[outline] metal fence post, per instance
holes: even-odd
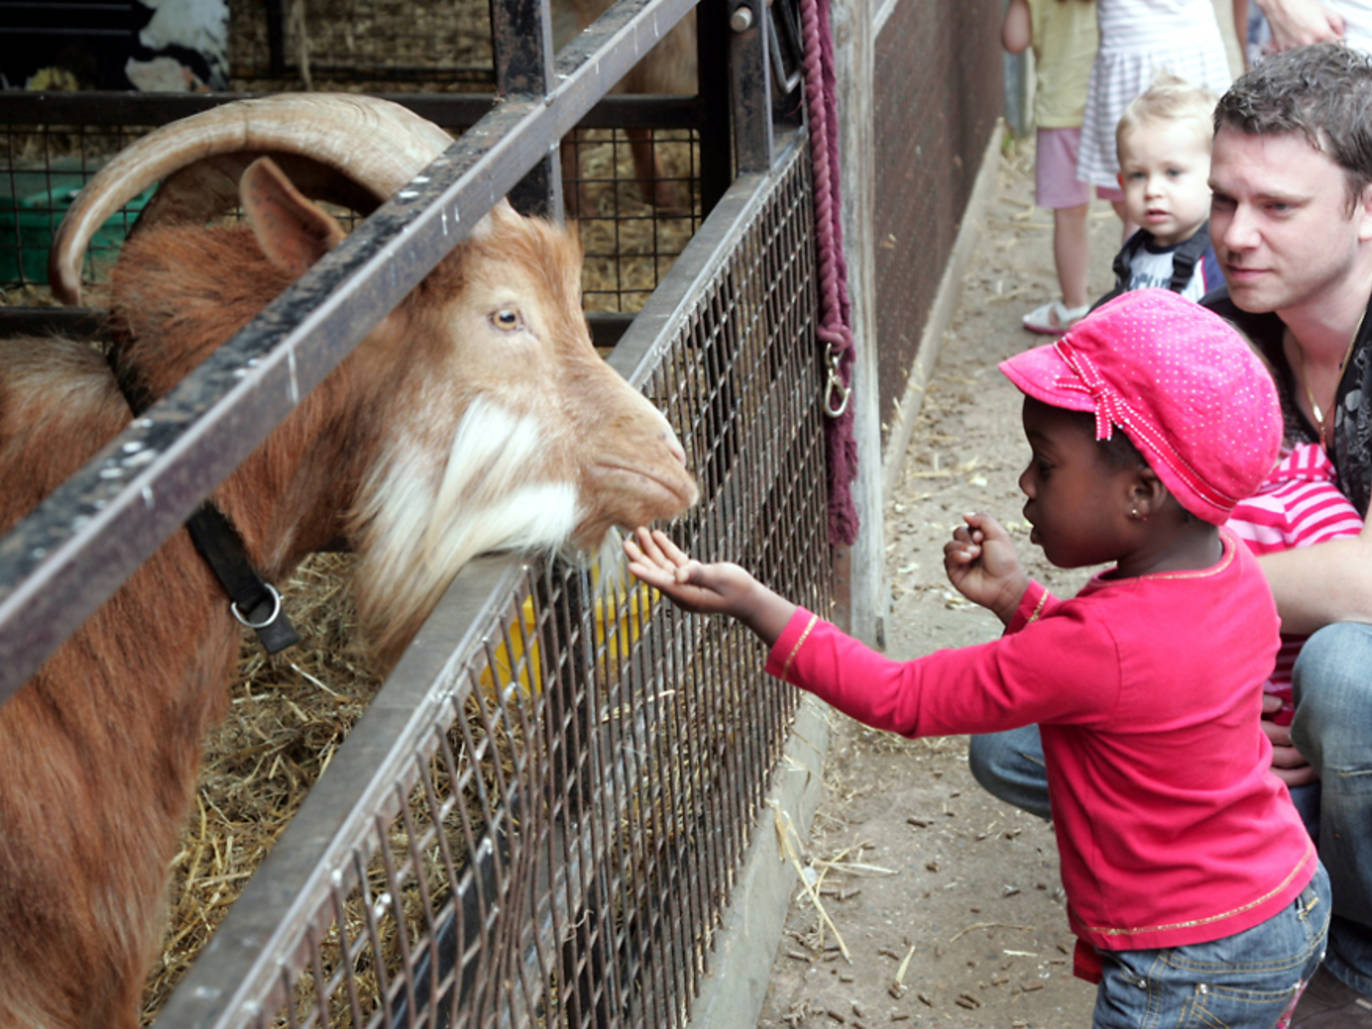
[[[731,0],[728,7],[729,49],[729,75],[732,91],[735,153],[738,175],[764,171],[770,167],[773,151],[771,70],[768,37],[770,30],[770,18],[766,4],[760,0]]]
[[[853,546],[836,550],[835,586],[840,616],[849,632],[879,646],[884,645],[884,621],[889,593],[885,570],[883,467],[880,433],[880,398],[875,309],[875,206],[874,59],[876,5],[870,0],[840,0],[830,8],[835,34],[835,65],[840,115],[838,119],[844,253],[847,266],[856,358],[852,370],[854,428],[859,454],[857,477],[852,486],[852,498],[860,520],[858,536]]]
[[[490,0],[490,14],[497,95],[502,97],[514,94],[546,96],[551,88],[553,54],[551,11],[548,0]],[[563,213],[562,179],[558,143],[554,142],[541,160],[509,194],[510,203],[522,213],[560,219]]]

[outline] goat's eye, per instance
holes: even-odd
[[[523,320],[518,310],[513,308],[501,308],[488,316],[490,322],[495,328],[505,331],[514,331],[523,327]]]

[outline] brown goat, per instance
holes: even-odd
[[[361,618],[384,661],[396,658],[464,562],[481,550],[594,545],[610,527],[675,516],[697,498],[680,446],[661,414],[597,356],[579,306],[580,252],[566,229],[520,216],[503,203],[376,328],[212,495],[241,532],[255,567],[278,582],[309,552],[346,537],[359,553],[357,591]],[[134,1029],[140,997],[164,929],[169,866],[195,781],[203,733],[221,715],[241,636],[222,591],[184,532],[175,533],[0,710],[0,1027]],[[269,158],[249,163],[240,183],[245,225],[210,228],[188,223],[147,226],[128,241],[112,275],[110,318],[122,361],[159,397],[343,237],[335,219],[300,193]],[[102,355],[81,342],[20,340],[0,343],[0,529],[6,531],[130,422],[132,415]],[[85,249],[80,232],[58,246]]]

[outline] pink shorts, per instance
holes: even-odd
[[[1041,129],[1036,130],[1035,183],[1035,204],[1048,210],[1074,207],[1090,202],[1090,186],[1076,178],[1077,153],[1080,140],[1080,128],[1067,128]],[[1122,201],[1122,190],[1096,186],[1096,196],[1111,202]]]

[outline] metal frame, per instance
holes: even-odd
[[[390,860],[381,825],[398,816],[458,698],[472,696],[471,663],[512,642],[507,622],[511,594],[556,597],[540,606],[546,684],[536,727],[552,781],[503,796],[482,831],[455,899],[369,1025],[450,1024],[436,1014],[460,994],[485,991],[489,1025],[528,1024],[556,1009],[563,1025],[682,1024],[765,783],[794,709],[794,694],[756,685],[763,711],[734,752],[693,751],[686,771],[707,807],[678,837],[621,859],[661,869],[660,889],[688,890],[679,907],[650,908],[646,880],[626,894],[608,858],[645,845],[619,839],[618,825],[655,769],[674,760],[675,745],[638,692],[643,683],[702,677],[703,700],[724,711],[738,685],[739,634],[652,621],[629,643],[633,680],[622,700],[637,711],[624,738],[605,726],[607,697],[618,688],[595,670],[610,661],[589,625],[600,596],[505,560],[487,558],[461,574],[158,1020],[159,1027],[270,1024],[270,1005],[290,992],[291,972],[318,960],[318,931],[354,883],[372,904],[364,868],[375,852]],[[502,101],[479,111],[470,130],[173,391],[132,425],[0,542],[0,702],[15,690],[355,346],[501,196],[513,192],[526,209],[558,209],[557,139],[583,119],[627,68],[692,7],[690,0],[622,0],[553,60],[548,59],[547,0],[513,0],[495,19]],[[689,324],[713,324],[720,338],[778,321],[807,344],[814,338],[811,239],[795,229],[802,134],[775,135],[769,17],[760,0],[703,0],[700,13],[702,51],[731,38],[728,78],[703,76],[696,114],[734,143],[705,172],[718,204],[609,359],[634,384],[654,390],[673,339]],[[818,354],[797,352],[798,377],[753,383],[723,360],[711,337],[670,357],[691,383],[689,402],[727,427],[707,442],[703,461],[708,510],[693,516],[693,540],[717,551],[725,540],[776,563],[802,511],[824,511]],[[481,965],[482,933],[497,913],[483,891],[510,882],[532,916],[503,971]],[[774,582],[820,610],[830,596],[821,517],[816,517],[793,583]],[[224,98],[119,98],[117,115],[131,123],[167,120]],[[808,474],[773,497],[761,466],[803,453]],[[788,254],[784,272],[761,284],[729,263],[765,251]],[[395,96],[431,118],[472,100]],[[75,118],[88,99],[48,99],[48,121]],[[754,522],[740,529],[727,514],[759,495]],[[784,164],[791,211],[782,217],[771,210]],[[33,116],[21,100],[0,97],[0,120]],[[516,823],[540,842],[521,851],[510,833]],[[83,314],[25,316],[72,324]],[[562,992],[548,1000],[550,973]]]
[[[438,608],[175,993],[155,1024],[160,1028],[226,1029],[271,1018],[289,992],[292,971],[308,967],[320,934],[379,846],[380,827],[397,815],[422,766],[474,690],[471,664],[512,639],[508,612],[520,595],[538,595],[541,579],[516,559],[493,557],[475,561],[452,584]],[[614,884],[596,885],[629,800],[651,760],[623,742],[596,739],[615,696],[641,707],[631,734],[640,740],[654,732],[652,694],[677,686],[672,673],[707,628],[654,619],[618,655],[637,680],[619,695],[603,682],[575,685],[566,677],[597,669],[605,656],[583,633],[595,595],[582,585],[561,598],[572,612],[555,618],[547,644],[539,699],[512,700],[533,739],[570,720],[593,728],[580,742],[595,753],[586,766],[599,772],[581,796],[564,769],[547,788],[562,791],[561,817],[539,820],[537,774],[510,789],[526,808],[496,817],[457,890],[467,911],[430,940],[414,941],[405,999],[388,1016],[395,1025],[447,1024],[440,1012],[454,991],[489,989],[451,968],[431,977],[428,962],[472,953],[500,907],[497,879],[523,878],[535,913],[524,952],[532,979],[582,921],[605,909]],[[635,385],[651,389],[674,339],[701,316],[698,299],[731,275],[729,264],[764,215],[780,176],[768,173],[741,177],[703,227],[609,359]],[[772,683],[767,730],[729,763],[744,771],[730,789],[742,794],[728,803],[730,834],[713,856],[724,876],[740,853],[766,777],[755,774],[774,761],[798,696]],[[734,532],[766,541],[778,530],[757,505],[739,502],[757,491],[747,472],[730,469],[712,477],[710,511],[693,530],[702,544]],[[561,1025],[685,1024],[666,1009],[650,1020],[625,1017],[635,969],[616,970],[604,955],[593,967],[598,987],[579,1000],[601,999]],[[820,426],[818,389],[801,399],[790,381],[761,384],[774,395],[755,399],[761,410],[798,405]],[[529,1024],[537,1003],[514,975],[495,1024]],[[796,596],[817,607],[826,593],[823,555],[811,553],[813,568],[794,568]],[[680,957],[665,969],[682,982],[658,985],[669,1004],[683,1002],[700,968],[680,966]],[[629,930],[601,926],[576,948],[578,957],[610,947]],[[804,136],[791,138],[782,155],[793,169]],[[741,527],[725,523],[730,511],[748,510],[755,521]],[[729,675],[758,678],[746,688],[767,694],[760,676],[730,668]],[[715,920],[701,911],[695,929],[710,934]],[[500,842],[515,821],[521,825],[519,843]],[[722,881],[717,896],[696,903],[722,905],[729,891]],[[773,414],[759,414],[756,426],[782,425]],[[627,598],[612,593],[614,608],[622,612]],[[592,707],[578,717],[562,704]],[[759,541],[754,556],[778,551]],[[818,504],[822,513],[823,483],[816,481]],[[775,436],[766,443],[783,448],[787,440]],[[677,952],[693,943],[665,944]]]

